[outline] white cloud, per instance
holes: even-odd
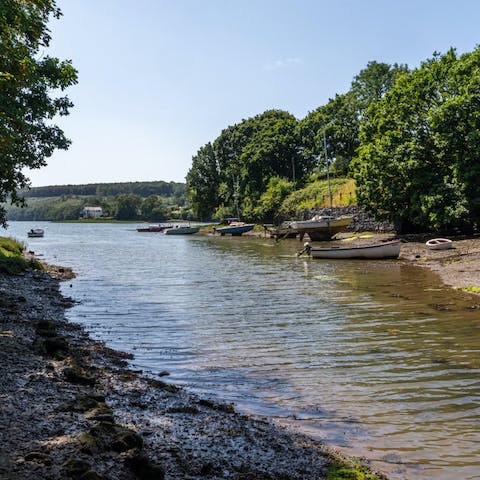
[[[284,68],[288,68],[297,65],[301,63],[301,59],[297,57],[289,57],[291,58],[286,58],[278,59],[272,62],[267,64],[264,68],[267,70],[274,70]]]

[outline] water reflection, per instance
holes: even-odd
[[[393,470],[392,478],[439,479],[479,479],[480,311],[470,297],[445,289],[431,272],[395,261],[313,261],[294,257],[300,243],[240,238],[194,236],[180,238],[157,235],[140,235],[122,225],[49,225],[43,242],[35,242],[35,249],[80,273],[67,292],[83,301],[70,312],[71,319],[84,322],[94,335],[107,340],[114,347],[134,351],[137,364],[148,371],[170,370],[174,382],[186,384],[197,391],[215,393],[249,411],[268,415],[282,422],[292,424],[354,454],[368,456],[382,469]],[[16,223],[11,229],[21,226],[22,235],[30,226]]]

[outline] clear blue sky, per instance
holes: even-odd
[[[287,110],[300,119],[338,93],[346,92],[354,76],[372,60],[390,63],[405,63],[415,68],[435,51],[444,52],[454,46],[459,53],[473,50],[480,42],[480,0],[115,0],[56,0],[65,16],[49,23],[53,38],[48,54],[71,59],[79,72],[79,84],[69,89],[68,94],[75,104],[70,115],[58,122],[73,142],[69,150],[54,153],[45,168],[28,172],[34,186],[55,184],[161,180],[184,181],[193,156],[201,146],[217,137],[223,128],[272,108]]]

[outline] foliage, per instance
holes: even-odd
[[[11,238],[0,237],[0,272],[11,274],[18,274],[30,268],[35,269],[42,269],[41,265],[35,260],[27,260],[22,255],[24,248],[23,244]]]
[[[0,203],[4,203],[10,194],[10,201],[18,205],[22,201],[17,195],[17,189],[28,186],[28,180],[23,172],[25,168],[35,169],[46,165],[45,159],[51,156],[55,149],[67,149],[70,143],[60,128],[51,122],[58,115],[67,115],[72,105],[67,96],[53,96],[54,91],[61,91],[77,82],[77,73],[69,61],[62,61],[44,54],[43,50],[49,46],[50,38],[47,22],[50,16],[58,18],[61,14],[54,0],[1,0],[0,5]],[[5,224],[5,208],[0,206],[0,223]]]
[[[114,215],[116,220],[134,220],[140,217],[140,209],[142,204],[142,200],[140,196],[132,194],[122,194],[115,197],[116,210]]]
[[[480,47],[473,52],[458,57],[453,49],[443,55],[436,54],[411,73],[400,76],[391,90],[378,102],[372,103],[367,111],[361,127],[359,154],[353,165],[359,203],[378,218],[393,221],[404,231],[447,228],[480,222],[480,191],[478,184],[480,167]]]
[[[141,218],[154,222],[162,222],[166,220],[167,216],[167,211],[160,196],[156,195],[151,195],[142,201],[140,206]]]
[[[281,206],[286,197],[291,194],[294,188],[294,183],[279,177],[272,177],[269,181],[266,191],[261,196],[254,210],[254,218],[257,219],[266,220],[272,222],[278,222],[281,212]]]
[[[134,194],[145,198],[151,195],[157,195],[163,197],[170,197],[180,199],[185,195],[185,183],[158,181],[151,181],[149,182],[133,182],[111,183],[100,183],[73,185],[58,185],[52,186],[36,187],[26,190],[20,191],[18,194],[26,198],[39,197],[83,196],[110,197],[122,194]]]
[[[202,219],[208,219],[218,205],[218,192],[220,173],[217,159],[212,147],[211,143],[207,143],[204,147],[200,148],[196,155],[193,157],[192,166],[187,175],[188,195],[191,201],[191,208],[197,218]]]
[[[396,64],[392,65],[372,61],[355,77],[348,92],[344,94],[338,94],[324,105],[309,113],[299,124],[299,133],[301,140],[303,154],[312,162],[317,158],[321,159],[321,168],[326,168],[327,162],[334,163],[334,168],[341,174],[346,174],[351,161],[355,156],[359,143],[359,127],[365,111],[371,103],[379,101],[392,87],[399,75],[408,71],[407,67]],[[323,138],[325,131],[325,143]]]
[[[187,186],[190,204],[195,215],[202,219],[209,218],[215,210],[215,217],[221,212],[227,212],[231,215],[251,218],[255,217],[255,209],[260,198],[267,189],[271,177],[279,176],[293,182],[299,182],[313,167],[310,158],[301,155],[297,125],[297,121],[293,115],[279,110],[270,110],[224,129],[215,141],[202,147],[193,158],[192,166],[187,176]]]
[[[378,480],[377,476],[368,470],[366,466],[352,460],[335,460],[329,465],[327,473],[326,480]]]

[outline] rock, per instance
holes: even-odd
[[[88,471],[84,473],[80,476],[80,480],[107,480],[107,478],[94,470],[88,470]]]
[[[42,452],[36,451],[34,451],[29,453],[24,457],[25,461],[30,462],[34,462],[49,466],[50,465],[52,464],[52,460],[49,455]]]
[[[64,376],[65,380],[71,383],[85,385],[94,385],[96,381],[94,377],[87,372],[80,368],[76,367],[68,367],[70,368],[65,368],[64,372]]]
[[[85,461],[73,458],[66,461],[62,466],[68,476],[72,477],[76,477],[80,476],[89,471],[91,467],[89,463]]]
[[[130,430],[125,430],[116,436],[111,446],[113,451],[120,452],[125,452],[129,450],[136,449],[141,449],[143,446],[143,438],[136,433]]]
[[[165,470],[161,466],[157,465],[151,461],[148,457],[143,454],[135,454],[125,459],[125,463],[126,467],[130,469],[134,473],[138,479],[145,480],[164,480],[165,476]]]
[[[68,342],[66,338],[57,336],[55,336],[48,338],[48,337],[44,339],[44,344],[45,350],[48,355],[52,357],[59,356],[63,358],[68,351],[69,347]]]
[[[106,422],[112,423],[114,422],[113,413],[111,408],[104,404],[97,405],[93,408],[86,414],[86,418],[90,420]]]

